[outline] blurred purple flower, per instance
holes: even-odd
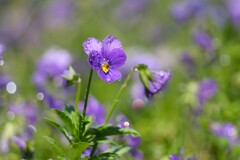
[[[158,57],[153,54],[149,53],[141,48],[134,47],[129,49],[127,51],[128,55],[129,53],[128,59],[127,59],[125,64],[122,69],[124,72],[128,74],[129,70],[130,70],[135,66],[139,64],[146,64],[150,70],[156,70],[160,68],[159,60]]]
[[[201,109],[204,105],[206,101],[214,96],[217,91],[217,83],[212,79],[207,79],[200,81],[198,87],[197,93],[198,105],[199,103],[198,109]]]
[[[37,67],[35,72],[33,78],[34,83],[38,86],[43,86],[46,81],[48,77],[54,78],[61,77],[61,74],[68,68],[72,61],[72,59],[69,52],[66,50],[56,47],[52,47],[46,51],[40,59],[37,64]]]
[[[194,41],[199,47],[208,52],[211,53],[214,51],[214,46],[213,41],[209,34],[204,31],[199,31],[201,30],[193,32],[192,37]]]
[[[198,16],[201,15],[204,10],[205,6],[204,2],[201,0],[185,0],[180,2],[179,2],[172,5],[170,9],[170,12],[172,16],[176,21],[181,21],[179,22],[185,21],[191,16],[196,15],[194,16]]]
[[[238,0],[226,0],[226,3],[228,11],[230,15],[230,16],[235,23],[239,24],[240,22],[240,1]]]
[[[129,153],[138,160],[142,160],[143,157],[141,152],[137,150],[137,147],[140,145],[141,141],[140,137],[136,137],[129,135],[127,135],[123,137],[124,141],[128,144],[127,145],[131,147],[131,151],[130,149]],[[130,127],[131,129],[131,126],[128,120],[125,115],[120,115],[116,118],[118,126],[122,128],[126,128]]]
[[[64,106],[64,102],[62,100],[58,99],[46,91],[44,88],[40,87],[38,89],[38,93],[42,93],[43,95],[43,100],[46,104],[47,106],[48,104],[49,108],[53,108],[55,109],[62,110],[63,106]]]
[[[131,23],[131,24],[139,21],[143,12],[147,9],[148,6],[150,1],[146,0],[123,0],[121,4],[120,4],[116,10],[116,13],[117,17],[123,21],[126,21]]]
[[[26,118],[27,124],[33,124],[35,123],[37,119],[36,106],[28,102],[24,102],[26,103],[16,104],[10,104],[8,109],[9,111],[14,113],[16,115],[24,116]]]
[[[15,136],[11,139],[18,145],[18,146],[20,149],[22,151],[26,149],[26,144],[25,140],[22,139],[22,138]]]
[[[4,44],[0,42],[0,60],[3,60],[3,57],[5,49],[5,45]]]
[[[46,23],[44,24],[48,27],[55,28],[63,27],[72,24],[73,21],[74,23],[76,9],[76,5],[74,1],[72,0],[51,0],[53,1],[49,1],[43,11],[43,21]]]
[[[169,160],[183,160],[183,158],[175,154],[172,154],[169,156]]]
[[[10,77],[6,75],[0,75],[0,90],[3,89],[5,89],[7,84],[11,81]]]
[[[236,127],[233,124],[229,123],[223,123],[213,122],[210,127],[211,131],[217,136],[226,138],[232,145],[236,145],[239,141],[239,139]]]
[[[98,76],[103,80],[108,83],[111,83],[121,78],[122,76],[121,72],[117,70],[120,67],[124,64],[126,60],[126,56],[123,50],[122,49],[122,45],[120,41],[115,37],[111,35],[109,35],[101,42],[96,39],[91,37],[84,41],[83,44],[84,49],[86,53],[89,57],[88,61],[89,61],[90,66],[93,70],[98,71]]]
[[[147,88],[145,85],[145,94],[148,99],[151,99],[154,95],[158,93],[165,88],[165,87],[170,79],[172,75],[172,72],[170,71],[161,71],[157,72],[154,72],[153,75],[154,80],[153,81],[149,81],[149,85]]]
[[[95,98],[91,97],[89,97],[89,100],[86,113],[87,115],[92,116],[93,120],[94,123],[98,125],[102,124],[104,123],[106,112],[105,114],[105,109]],[[84,108],[84,103],[82,102],[79,104],[79,108],[82,112],[83,106]]]

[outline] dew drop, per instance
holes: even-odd
[[[13,82],[9,82],[8,84],[7,82],[6,89],[9,94],[14,94],[16,92],[17,88],[16,84]]]
[[[136,71],[138,71],[138,68],[133,69]]]

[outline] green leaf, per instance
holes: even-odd
[[[67,158],[70,160],[80,159],[81,155],[85,149],[86,150],[89,146],[90,144],[87,142],[77,142],[79,143],[75,143],[71,145],[70,146],[68,149],[67,154]]]
[[[114,146],[114,147],[107,150],[106,151],[106,152],[115,153],[119,155],[119,156],[124,154],[128,152],[131,148],[132,147],[127,146],[120,146],[118,147]]]
[[[140,136],[139,132],[138,132],[135,130],[131,128],[122,128],[113,126],[105,125],[106,126],[101,126],[98,128],[89,128],[86,133],[86,136],[89,135],[95,136],[94,141],[103,140],[107,139],[105,137],[109,136],[118,135],[126,134],[136,136]]]
[[[45,121],[46,120],[52,125],[57,128],[60,132],[62,132],[67,139],[68,139],[69,143],[72,143],[72,141],[68,133],[65,129],[65,128],[60,125],[56,122],[52,120],[45,117]]]
[[[120,157],[118,156],[120,155],[113,153],[101,153],[103,154],[99,154],[94,156],[88,159],[91,160],[114,160]]]
[[[54,147],[59,154],[63,155],[64,153],[63,149],[57,145],[54,139],[48,136],[43,137]]]
[[[74,126],[71,118],[68,113],[66,113],[56,109],[53,109],[53,110],[58,116],[62,121],[66,127],[66,128],[72,132],[74,130]]]

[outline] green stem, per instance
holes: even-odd
[[[115,99],[112,104],[111,108],[106,117],[104,124],[105,126],[108,122],[108,121],[112,114],[116,106],[119,101],[119,99],[123,91],[126,87],[135,70],[136,68],[135,66],[130,72],[129,74],[122,85]]]
[[[75,109],[76,113],[78,113],[78,109],[79,103],[81,92],[81,80],[79,79],[77,83],[77,93],[75,101]]]
[[[83,121],[85,119],[86,111],[88,100],[89,94],[91,83],[93,71],[93,69],[91,69],[90,72],[88,83],[86,94],[84,105],[83,116]]]
[[[98,144],[97,141],[93,146],[92,150],[90,154],[90,156],[91,158],[94,154],[97,148]]]

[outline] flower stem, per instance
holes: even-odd
[[[119,101],[119,99],[123,91],[126,87],[135,70],[136,68],[135,66],[130,72],[129,74],[122,85],[115,99],[112,104],[110,111],[108,113],[104,122],[104,126],[105,125],[109,122],[108,121],[112,114],[116,106]]]
[[[83,116],[83,120],[85,118],[87,105],[88,101],[88,98],[90,89],[92,77],[93,71],[93,69],[91,69],[90,72],[88,83],[86,94],[84,105]]]
[[[78,113],[78,109],[79,103],[81,92],[81,81],[80,78],[77,82],[77,93],[75,101],[75,109],[76,113]]]

